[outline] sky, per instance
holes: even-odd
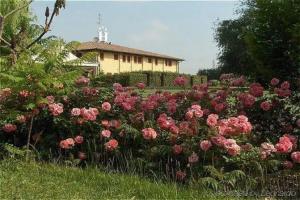
[[[97,28],[98,14],[101,13],[102,19],[102,23],[108,30],[108,41],[120,45],[144,50],[168,55],[185,59],[180,65],[180,72],[194,74],[200,69],[212,68],[214,62],[217,63],[217,57],[219,50],[214,39],[214,32],[217,23],[223,20],[232,19],[236,18],[235,12],[240,2],[234,1],[130,1],[75,1],[67,0],[66,8],[61,10],[59,16],[55,17],[48,35],[54,35],[62,38],[67,42],[75,40],[80,42],[91,41],[97,36]],[[32,3],[31,8],[33,13],[37,16],[37,20],[39,24],[43,25],[45,19],[44,15],[46,6],[49,6],[50,12],[53,7],[54,1],[37,0]]]

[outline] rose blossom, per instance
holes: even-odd
[[[198,155],[194,152],[188,157],[188,162],[191,163],[195,163],[199,161],[199,159]]]
[[[179,145],[175,144],[172,148],[174,154],[177,155],[182,153],[183,149],[181,145]]]
[[[272,78],[272,80],[270,82],[271,85],[274,86],[275,86],[279,84],[279,79],[275,78]]]
[[[287,160],[282,163],[282,164],[285,169],[289,169],[293,168],[293,163],[291,161],[287,161]]]
[[[79,116],[81,114],[81,110],[78,108],[73,108],[71,111],[71,116]]]
[[[271,109],[272,104],[270,102],[266,101],[265,101],[260,104],[260,108],[265,111],[267,111]]]
[[[300,151],[296,151],[292,153],[291,156],[292,160],[296,163],[299,163],[300,165]]]
[[[53,116],[57,116],[61,114],[62,112],[63,114],[63,104],[59,103],[55,104],[57,103],[52,103],[54,104],[49,104],[48,106],[49,110]]]
[[[108,138],[111,136],[111,131],[109,130],[103,130],[101,133],[102,136]]]
[[[174,85],[180,86],[184,86],[187,82],[187,79],[183,76],[179,76],[177,77],[176,77],[174,81]]]
[[[144,89],[145,88],[145,84],[142,82],[138,82],[140,83],[136,83],[138,84],[136,85],[138,89]]]
[[[2,127],[2,130],[7,133],[9,133],[13,132],[17,130],[17,126],[13,124],[9,123],[8,123],[6,124]]]
[[[175,125],[170,126],[170,129],[169,129],[171,133],[178,135],[179,133],[179,128]]]
[[[18,115],[16,118],[19,123],[25,123],[26,121],[26,117],[23,115]]]
[[[212,144],[209,140],[204,140],[200,142],[200,145],[199,145],[202,150],[205,151],[209,150],[211,148]]]
[[[111,151],[115,150],[118,146],[118,141],[114,139],[109,140],[106,144],[105,142],[105,146],[106,150]]]
[[[84,140],[83,136],[79,135],[77,135],[74,139],[75,143],[78,144],[82,144]]]
[[[222,147],[223,146],[226,139],[226,138],[220,135],[215,136],[211,137],[211,139],[210,139],[213,144],[217,146]]]
[[[263,94],[264,88],[258,83],[252,83],[249,87],[249,93],[255,97],[259,97],[263,96]]]
[[[90,79],[83,76],[82,76],[78,78],[75,82],[77,85],[88,85],[90,81]]]
[[[218,119],[220,117],[216,114],[209,114],[206,123],[207,121],[207,125],[213,127],[217,125]]]
[[[142,130],[144,139],[148,140],[155,139],[157,136],[157,134],[155,130],[151,128],[146,128]]]
[[[284,137],[280,137],[279,141],[275,146],[275,147],[277,151],[277,152],[282,153],[288,153],[292,151],[293,144],[289,138],[286,136],[282,136]]]
[[[176,172],[176,179],[180,181],[183,181],[185,179],[186,175],[186,173],[182,171],[181,172],[180,170]]]
[[[48,104],[53,104],[55,101],[55,97],[51,95],[50,96],[46,96],[46,98],[48,102]]]
[[[61,143],[59,144],[60,148],[65,149],[71,149],[75,144],[75,142],[73,138],[68,138],[59,142]]]
[[[105,112],[109,112],[111,109],[111,104],[109,102],[105,102],[102,104],[102,108]]]
[[[284,81],[280,86],[281,89],[286,90],[290,88],[290,85],[288,81]]]
[[[105,127],[105,128],[109,128],[110,126],[110,124],[108,120],[102,120],[101,123],[101,125]]]
[[[26,90],[23,90],[19,92],[19,95],[24,98],[27,98],[30,94],[30,92]]]

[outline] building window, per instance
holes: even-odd
[[[118,54],[116,52],[114,55],[114,60],[118,60],[119,58]]]
[[[158,60],[159,59],[155,58],[155,65],[158,65]]]
[[[100,52],[100,60],[104,60],[104,53],[102,52]]]
[[[122,57],[122,61],[125,62],[126,62],[126,55],[123,55]]]
[[[127,55],[127,62],[130,63],[131,59],[130,55]]]
[[[172,61],[170,59],[168,62],[168,66],[172,66]]]
[[[152,63],[152,58],[148,58],[148,63]]]
[[[140,55],[138,58],[138,63],[142,63],[142,57]]]
[[[134,56],[134,63],[137,63],[137,56]]]
[[[165,66],[168,66],[168,60],[165,60]]]

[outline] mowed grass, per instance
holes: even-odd
[[[215,196],[211,193],[181,186],[174,184],[167,184],[158,182],[154,182],[134,176],[106,173],[94,168],[81,169],[54,165],[50,164],[42,164],[23,162],[12,160],[5,160],[0,162],[0,199],[87,199],[220,199],[220,197]],[[221,199],[233,199],[224,197]]]

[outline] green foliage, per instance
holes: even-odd
[[[190,87],[195,84],[207,83],[207,78],[205,75],[199,76],[195,76],[183,74],[164,72],[127,72],[129,73],[111,74],[103,74],[99,75],[92,80],[92,85],[97,86],[112,86],[113,83],[119,83],[123,85],[124,86],[136,86],[137,83],[141,82],[145,84],[146,86],[154,88],[180,88],[175,86],[174,85],[174,79],[180,75],[181,75],[185,76],[188,81],[186,87]]]
[[[248,0],[241,6],[239,19],[221,21],[217,28],[215,37],[221,50],[219,57],[220,69],[222,73],[227,73],[232,72],[251,76],[255,79],[265,83],[273,77],[277,77],[281,79],[287,79],[296,82],[295,78],[299,77],[300,70],[300,4],[298,0],[282,1]]]

